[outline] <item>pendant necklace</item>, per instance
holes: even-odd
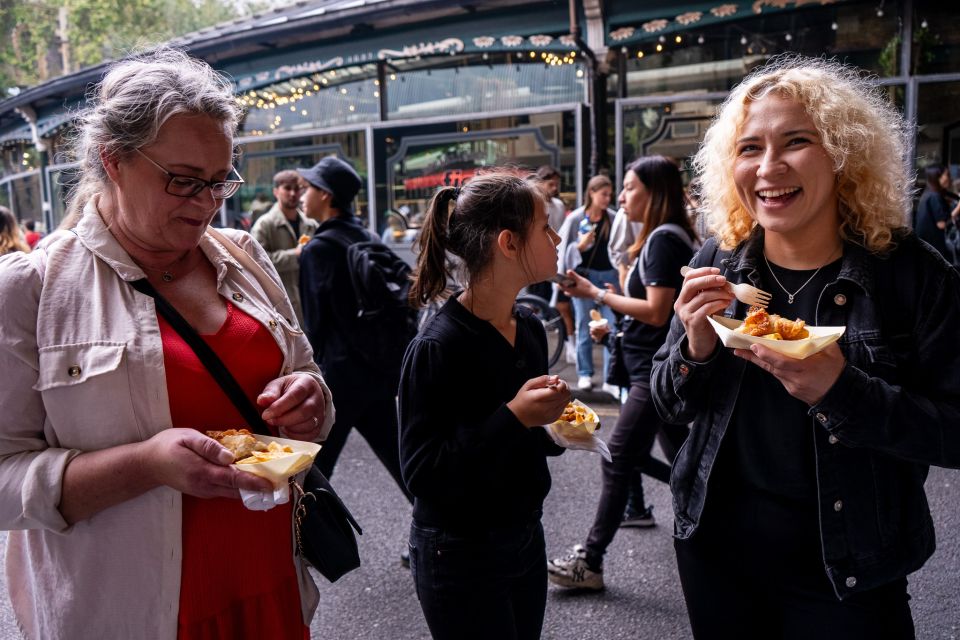
[[[825,265],[833,261],[831,260],[817,268],[814,272],[797,290],[792,293],[787,290],[777,277],[764,252],[763,257],[769,271],[775,282],[787,295],[788,304],[793,304],[796,295],[811,282]]]
[[[139,265],[143,270],[154,272],[159,272],[162,281],[168,283],[173,281],[177,276],[169,267],[185,260],[190,257],[190,253],[177,260],[166,268],[154,268],[143,265]],[[179,275],[183,276],[191,272],[200,264],[200,261],[196,261],[198,262],[184,272]]]

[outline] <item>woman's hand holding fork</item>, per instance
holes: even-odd
[[[719,340],[716,333],[708,321],[708,317],[725,309],[735,297],[727,284],[726,278],[720,275],[720,269],[712,267],[703,267],[686,271],[683,284],[674,307],[677,316],[684,326],[687,338],[686,357],[693,361],[706,361],[713,353]]]

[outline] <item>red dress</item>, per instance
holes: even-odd
[[[239,499],[203,499],[182,495],[182,571],[177,638],[196,640],[250,637],[278,639],[309,639],[309,630],[302,622],[299,588],[292,555],[290,502],[265,512],[247,510]],[[163,318],[158,316],[163,347],[167,386],[173,427],[218,430],[246,426],[239,413],[183,339]],[[282,354],[266,328],[227,301],[227,319],[216,334],[202,336],[228,368],[253,402],[269,381],[276,378],[282,366]]]

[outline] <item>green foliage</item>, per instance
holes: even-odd
[[[63,73],[96,64],[106,59],[115,59],[134,49],[155,45],[202,28],[241,17],[266,8],[270,0],[0,0],[0,32],[10,36],[0,39],[0,100],[6,87],[29,86]],[[66,9],[68,43],[65,56],[61,45],[59,29],[61,9]],[[63,69],[65,57],[70,66]]]

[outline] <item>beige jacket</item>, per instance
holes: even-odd
[[[125,281],[146,277],[106,228],[94,206],[89,204],[74,234],[66,234],[44,253],[11,255],[0,259],[0,500],[0,528],[10,531],[6,556],[7,586],[20,629],[28,638],[46,640],[64,638],[175,639],[181,572],[181,493],[162,486],[69,527],[58,510],[64,470],[70,460],[82,452],[145,440],[171,426],[161,340],[153,299],[135,292]],[[327,401],[324,438],[335,416],[329,392],[313,362],[311,348],[301,332],[283,328],[291,309],[274,309],[257,283],[219,243],[206,234],[199,245],[217,271],[218,291],[270,330],[283,354],[283,374],[302,370],[321,381]],[[297,564],[305,622],[309,623],[317,603],[317,589],[297,559],[290,559]],[[223,231],[277,279],[266,254],[245,232]]]
[[[293,227],[289,223],[276,202],[272,208],[255,222],[251,230],[251,234],[267,252],[279,275],[296,314],[298,325],[302,327],[303,322],[299,288],[299,256],[297,252],[299,237],[294,235]],[[300,235],[312,236],[319,226],[318,222],[298,213],[300,220]]]

